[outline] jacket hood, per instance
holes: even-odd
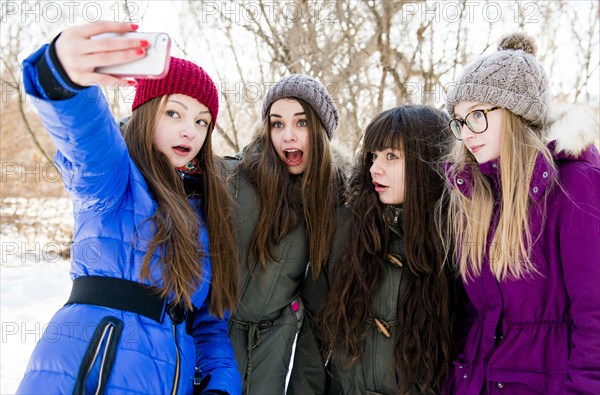
[[[552,113],[548,128],[547,143],[555,141],[553,152],[554,155],[561,154],[564,156],[576,158],[580,156],[590,145],[598,144],[600,132],[600,124],[591,111],[584,106],[580,105],[573,105],[556,107],[555,111],[550,112]]]

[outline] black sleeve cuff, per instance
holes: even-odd
[[[60,34],[54,38],[48,49],[48,54],[51,63],[59,77],[67,87],[63,86],[53,72],[51,67],[45,55],[40,58],[36,66],[39,77],[39,81],[48,98],[52,100],[61,100],[71,98],[79,91],[85,88],[71,81],[61,64],[56,54],[55,43]]]

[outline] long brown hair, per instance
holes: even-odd
[[[141,277],[156,282],[151,276],[151,265],[153,257],[158,250],[162,276],[161,296],[167,298],[173,296],[173,303],[184,303],[189,310],[193,308],[191,298],[202,278],[202,262],[205,257],[199,241],[200,225],[197,214],[190,204],[181,178],[166,156],[156,149],[153,143],[153,138],[160,115],[169,96],[163,96],[151,100],[135,109],[124,127],[123,133],[131,157],[142,174],[158,207],[155,213],[149,220],[154,224],[156,231],[144,258],[141,270]],[[221,166],[217,163],[212,151],[210,133],[197,156],[202,168],[202,180],[204,191],[203,208],[205,221],[209,237],[209,246],[212,274],[210,300],[210,312],[219,317],[224,318],[225,310],[234,308],[238,298],[237,277],[237,265],[233,264],[237,255],[235,240],[233,234],[231,211],[232,205],[226,188]]]
[[[301,217],[305,221],[308,235],[310,259],[314,276],[318,275],[328,256],[336,224],[336,213],[339,205],[343,180],[342,173],[333,162],[329,141],[323,126],[318,116],[311,106],[301,99],[293,98],[299,102],[304,110],[308,123],[311,147],[307,166],[302,175],[290,175],[273,147],[271,140],[271,124],[268,116],[261,129],[253,138],[245,152],[241,165],[257,189],[260,200],[260,211],[259,218],[250,243],[249,252],[254,253],[263,268],[270,261],[277,262],[279,258],[274,254],[272,246],[277,244],[300,223]],[[297,195],[301,196],[300,202]]]
[[[446,255],[442,244],[435,213],[444,189],[444,181],[437,163],[448,143],[445,129],[449,120],[444,113],[426,106],[402,106],[382,112],[366,128],[363,145],[350,177],[348,188],[348,206],[351,212],[346,245],[347,250],[336,264],[330,293],[319,315],[323,337],[325,352],[333,351],[332,356],[349,355],[351,364],[361,357],[367,332],[366,321],[374,316],[372,296],[382,279],[390,232],[383,219],[384,206],[372,186],[372,178],[369,170],[372,164],[372,152],[389,148],[402,150],[405,158],[405,189],[403,229],[407,260],[403,276],[410,276],[398,305],[397,319],[400,324],[395,346],[393,363],[398,379],[399,391],[403,392],[415,384],[424,393],[439,392],[446,373],[451,351],[449,277],[445,268]]]

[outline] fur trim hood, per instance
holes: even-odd
[[[579,157],[590,145],[594,145],[598,146],[600,138],[600,124],[598,120],[590,110],[584,106],[580,105],[558,106],[551,114],[548,130],[547,143],[555,141],[554,154],[562,153],[568,156]]]

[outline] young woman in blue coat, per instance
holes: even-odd
[[[237,254],[229,215],[227,190],[212,152],[210,134],[215,124],[218,110],[217,87],[203,69],[184,59],[171,58],[169,74],[161,80],[138,79],[132,115],[122,134],[110,113],[107,102],[98,85],[131,84],[125,80],[94,72],[95,68],[130,61],[144,56],[148,42],[121,38],[90,39],[95,35],[108,32],[130,32],[138,27],[127,23],[100,22],[67,29],[49,45],[45,45],[26,59],[23,66],[25,87],[58,149],[55,160],[73,200],[74,220],[71,275],[74,280],[70,300],[55,314],[34,351],[19,389],[18,393],[134,393],[138,394],[241,393],[241,380],[227,332],[227,312],[237,301],[235,258]]]

